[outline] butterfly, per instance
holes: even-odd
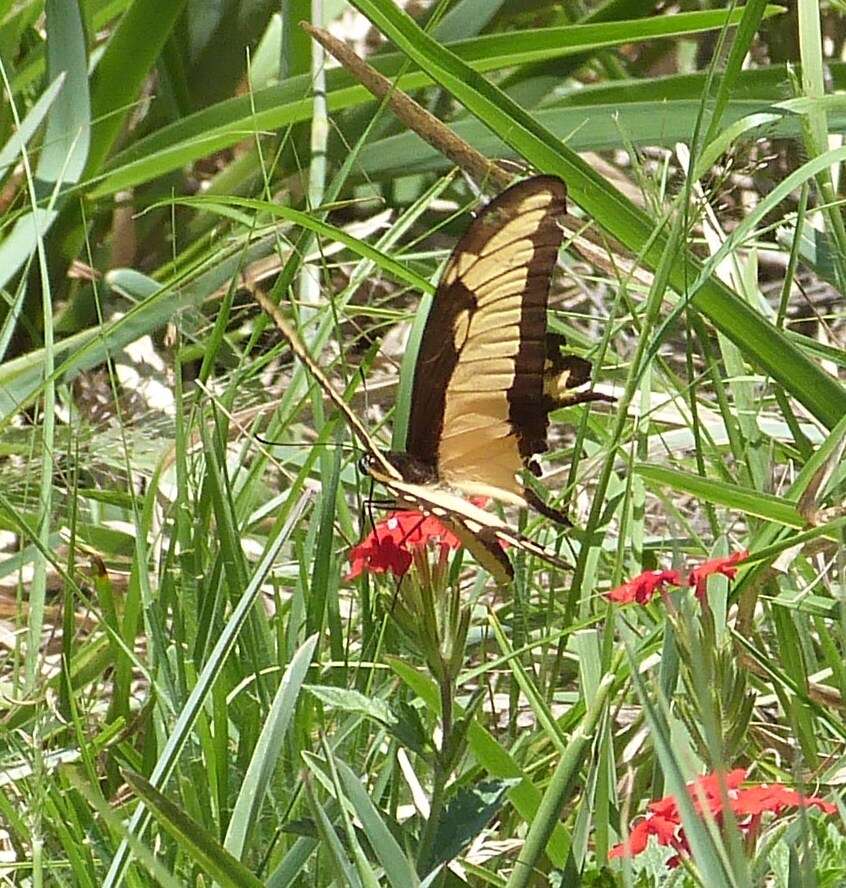
[[[426,321],[415,365],[405,451],[383,451],[305,347],[276,304],[257,291],[256,299],[278,326],[292,350],[343,415],[366,452],[361,464],[372,478],[386,487],[401,506],[433,515],[449,528],[500,585],[512,581],[515,572],[502,543],[527,551],[556,566],[568,567],[559,557],[467,499],[484,495],[507,504],[530,507],[558,523],[570,525],[565,515],[544,501],[519,479],[524,468],[539,476],[538,455],[546,451],[550,411],[565,405],[612,398],[590,391],[575,390],[590,379],[591,365],[585,359],[563,353],[564,337],[547,330],[547,307],[550,281],[564,233],[556,222],[566,209],[566,186],[560,178],[544,175],[526,179],[506,189],[479,212],[459,241],[445,266]]]

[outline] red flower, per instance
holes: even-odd
[[[708,576],[719,574],[733,580],[737,572],[737,564],[749,557],[748,551],[742,550],[727,556],[719,557],[705,562],[692,570],[688,578],[688,586],[695,586],[695,594],[701,601],[706,593]]]
[[[667,570],[655,570],[644,572],[613,589],[607,594],[608,600],[619,603],[628,603],[635,602],[639,604],[647,604],[657,591],[663,591],[664,584],[681,585],[682,583],[678,572]]]
[[[412,549],[434,541],[443,551],[457,548],[461,545],[458,538],[435,518],[416,511],[396,511],[376,524],[373,531],[359,544],[351,549],[349,555],[351,570],[344,579],[349,580],[355,579],[365,571],[372,573],[383,573],[389,570],[397,577],[402,577],[412,564]]]
[[[667,570],[653,570],[644,572],[611,590],[607,595],[610,601],[623,604],[635,602],[639,604],[647,604],[657,592],[662,592],[665,584],[679,586],[684,584],[678,572]],[[687,586],[694,586],[697,597],[702,600],[706,593],[708,577],[715,574],[721,574],[733,580],[737,572],[737,564],[749,557],[748,551],[744,550],[730,555],[709,560],[692,569],[687,579]]]
[[[809,797],[778,784],[741,788],[747,774],[744,769],[735,769],[725,775],[724,782],[730,808],[739,821],[738,825],[744,833],[755,835],[761,814],[768,812],[778,815],[789,807],[817,807],[826,814],[835,813],[836,806],[818,797]],[[646,849],[650,835],[655,835],[659,844],[673,848],[678,853],[667,861],[668,867],[676,867],[680,861],[679,854],[689,854],[689,847],[683,828],[676,798],[670,795],[649,804],[646,816],[632,828],[627,841],[611,848],[609,858],[637,855]],[[696,810],[700,815],[707,809],[708,813],[719,820],[723,812],[723,800],[720,793],[719,779],[715,773],[699,778],[686,786]]]
[[[395,576],[400,577],[406,573],[412,562],[412,556],[410,552],[399,545],[391,535],[374,531],[360,544],[350,550],[349,557],[351,564],[351,569],[344,579],[349,581],[356,578],[366,570],[372,573],[379,573],[391,570]]]

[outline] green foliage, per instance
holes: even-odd
[[[249,294],[268,291],[380,443],[405,439],[415,353],[441,263],[477,203],[474,187],[344,70],[329,66],[297,22],[313,13],[311,3],[90,0],[0,0],[0,682],[0,872],[19,885],[568,885],[842,885],[846,880],[844,814],[794,808],[782,817],[704,819],[683,786],[702,772],[746,768],[752,783],[782,783],[839,802],[846,759],[846,617],[844,591],[846,231],[842,216],[846,72],[842,2],[660,5],[642,0],[513,4],[492,0],[450,0],[405,12],[391,0],[323,3],[324,18],[381,72],[487,157],[567,180],[570,212],[549,321],[617,403],[557,412],[543,485],[575,521],[567,534],[534,516],[506,516],[574,566],[564,575],[513,551],[515,587],[496,594],[466,553],[418,555],[405,581],[372,571],[346,583],[348,552],[383,516],[346,430]],[[608,858],[659,798],[673,793],[691,852],[674,871],[654,837],[642,855]],[[608,591],[656,567],[680,574],[648,604],[608,604]],[[686,576],[704,560],[748,549],[736,578],[717,572],[695,596]]]

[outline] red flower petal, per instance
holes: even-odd
[[[678,820],[680,815],[679,814],[677,804],[674,796],[669,795],[649,804],[648,810],[655,815],[660,817]]]
[[[646,849],[650,835],[654,835],[659,844],[678,847],[680,842],[685,840],[679,838],[680,828],[680,822],[676,819],[671,819],[660,816],[648,814],[645,818],[639,821],[630,831],[628,841],[615,846],[609,852],[609,858],[637,855]]]
[[[681,585],[680,575],[676,571],[664,570],[646,571],[631,579],[607,593],[608,600],[618,603],[628,603],[635,602],[639,604],[647,604],[656,592],[662,591],[664,584]]]
[[[613,847],[609,852],[609,859],[624,856],[634,856],[644,851],[647,845],[650,832],[648,819],[644,819],[639,821],[631,830],[627,841]]]
[[[376,524],[373,530],[356,546],[350,550],[349,557],[351,568],[344,580],[353,580],[366,571],[373,573],[383,573],[390,570],[399,578],[407,572],[412,562],[412,550],[432,542],[439,547],[438,558],[444,558],[447,550],[460,548],[461,543],[457,536],[441,523],[438,519],[415,510],[405,510],[392,513]],[[470,501],[481,509],[487,504],[487,497],[471,497]]]
[[[721,813],[723,806],[718,775],[715,773],[702,776],[688,785],[687,789],[694,803],[694,807],[700,815],[706,808],[713,817]],[[730,800],[736,793],[738,788],[746,778],[746,769],[734,769],[723,777],[728,795]]]
[[[688,586],[695,586],[695,594],[700,600],[704,598],[707,588],[707,580],[710,575],[720,574],[731,580],[736,576],[737,570],[736,565],[749,557],[749,551],[741,550],[730,555],[716,558],[705,562],[692,570],[688,578]]]
[[[676,832],[680,826],[678,819],[671,819],[656,815],[650,819],[650,830],[656,837],[659,843],[665,845],[671,844],[676,837]]]
[[[412,563],[412,555],[408,550],[400,547],[390,534],[378,537],[373,533],[361,544],[350,550],[351,571],[346,575],[345,580],[353,580],[366,570],[371,573],[383,573],[389,570],[393,572],[395,576],[400,577],[406,573]]]
[[[758,815],[765,812],[778,813],[789,807],[805,807],[816,806],[825,813],[832,813],[836,812],[836,806],[818,797],[801,795],[798,791],[777,784],[756,786],[741,790],[731,804],[733,812],[740,817]]]
[[[700,794],[704,792],[706,795],[719,798],[720,794],[720,779],[717,773],[702,775],[687,786],[691,796],[695,796],[698,789]],[[739,788],[746,778],[747,771],[742,768],[735,769],[722,776],[727,790],[733,790]]]
[[[722,807],[719,785],[719,779],[717,774],[706,774],[687,784],[687,790],[697,809],[701,813],[703,800],[709,810],[714,814],[719,813]],[[676,799],[672,794],[649,804],[648,809],[652,815],[681,822]],[[741,768],[732,770],[724,776],[725,786],[730,796],[743,782],[746,778],[746,770]]]
[[[817,797],[811,797],[805,800],[807,805],[813,805],[819,808],[824,814],[833,814],[837,811],[837,807],[834,803],[828,802]]]

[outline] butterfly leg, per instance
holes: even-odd
[[[572,523],[564,512],[547,504],[530,488],[526,487],[523,494],[528,504],[539,513],[553,521],[566,527],[571,527]]]

